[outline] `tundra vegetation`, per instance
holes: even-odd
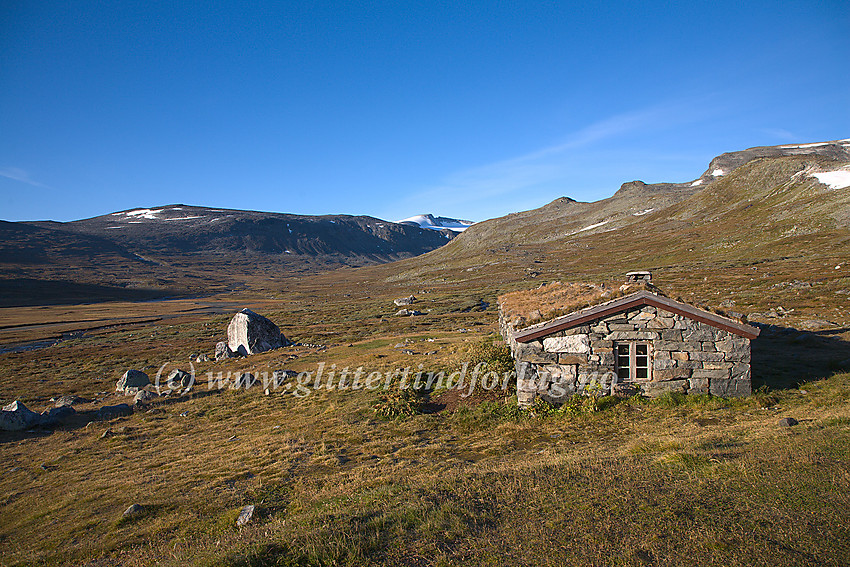
[[[194,362],[199,382],[190,394],[155,401],[126,417],[48,430],[0,433],[0,562],[4,565],[582,565],[850,565],[850,265],[846,191],[829,194],[802,175],[787,181],[813,161],[798,157],[781,162],[754,160],[688,198],[643,214],[648,197],[627,186],[620,202],[641,204],[613,231],[579,230],[598,221],[586,217],[603,207],[559,200],[541,209],[475,225],[442,249],[390,264],[311,275],[266,263],[172,264],[173,278],[199,288],[208,269],[219,281],[206,298],[2,308],[1,344],[67,338],[47,348],[0,353],[0,401],[20,400],[36,412],[52,407],[51,397],[77,395],[77,410],[125,401],[114,392],[116,380],[131,367],[153,375],[165,363],[181,368],[202,353],[211,355],[234,313],[245,306],[271,319],[294,345],[240,358]],[[742,313],[763,329],[753,346],[753,396],[731,400],[706,395],[578,399],[558,408],[540,404],[520,412],[509,390],[475,390],[464,399],[455,391],[424,389],[380,412],[382,390],[321,388],[302,396],[256,388],[205,391],[206,372],[316,371],[319,366],[384,373],[404,368],[454,372],[468,363],[506,364],[497,336],[496,297],[551,282],[616,281],[633,269],[647,269],[670,296],[711,309]],[[399,317],[393,299],[414,294],[418,316]],[[254,512],[242,527],[236,521],[249,504]],[[123,268],[117,262],[99,268],[118,276]]]

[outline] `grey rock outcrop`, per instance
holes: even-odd
[[[277,326],[268,319],[248,309],[243,309],[232,318],[227,330],[227,345],[233,352],[245,356],[252,354],[259,353],[289,345],[290,343]]]
[[[130,506],[123,512],[122,517],[126,518],[130,518],[141,515],[144,511],[144,507],[139,504],[135,503]]]
[[[394,304],[399,307],[411,305],[417,301],[417,297],[411,295],[403,298],[394,299]]]
[[[72,406],[78,403],[84,403],[90,401],[73,395],[64,395],[53,400],[55,407],[58,408],[65,406]]]
[[[257,381],[256,377],[252,374],[248,372],[238,372],[231,378],[230,387],[232,389],[239,389],[241,388],[246,390],[251,388]]]
[[[416,310],[411,310],[404,308],[405,309],[401,309],[395,313],[395,316],[417,316],[425,314],[421,312]]]
[[[141,390],[134,396],[134,404],[138,405],[142,404],[142,405],[158,397],[156,394],[147,390]]]
[[[236,526],[243,526],[247,524],[252,520],[254,513],[255,509],[255,505],[247,505],[242,508],[236,521]]]
[[[190,373],[179,369],[175,369],[170,372],[166,383],[168,388],[174,390],[186,391],[192,387],[194,383],[194,376]]]
[[[41,414],[41,425],[53,427],[65,424],[74,419],[77,414],[73,407],[69,405],[53,407],[48,411]]]
[[[221,341],[216,344],[214,357],[216,361],[224,360],[231,358],[236,358],[238,355],[231,350],[226,341]]]
[[[786,417],[781,419],[780,418],[779,423],[778,422],[779,427],[792,427],[798,424],[798,421],[794,418],[790,417]]]
[[[135,394],[140,389],[150,384],[150,380],[147,374],[140,371],[131,369],[126,371],[118,381],[116,385],[116,392],[129,393]]]
[[[23,431],[37,426],[42,424],[42,415],[30,410],[20,401],[15,401],[2,408],[0,415],[0,430],[11,431]]]

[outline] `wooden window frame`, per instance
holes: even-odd
[[[614,362],[615,370],[619,382],[646,382],[652,380],[651,343],[646,341],[619,341],[614,343]],[[622,347],[626,347],[628,351],[627,355],[621,352]],[[628,361],[628,366],[624,365],[623,360],[627,357]],[[640,376],[641,370],[645,370],[645,376]],[[646,350],[641,353],[642,347]],[[646,364],[638,364],[644,362]]]

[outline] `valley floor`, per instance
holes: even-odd
[[[374,412],[378,391],[321,388],[302,398],[281,390],[265,396],[261,388],[207,392],[204,380],[190,396],[169,399],[113,421],[82,422],[52,431],[0,433],[0,565],[683,565],[847,565],[850,559],[850,330],[844,326],[803,333],[791,319],[776,319],[753,345],[758,393],[741,401],[702,397],[649,400],[604,398],[597,407],[519,412],[509,391],[472,396],[479,403],[440,408],[441,392],[432,392],[431,412],[388,421]],[[29,308],[2,314],[7,343],[51,338],[55,332],[88,331],[38,350],[0,353],[0,397],[4,404],[17,398],[38,412],[53,406],[49,398],[71,393],[85,399],[79,411],[129,400],[113,393],[116,379],[129,367],[153,374],[165,363],[182,367],[222,339],[230,316],[240,307],[250,306],[278,323],[286,335],[302,344],[236,360],[194,363],[198,376],[239,371],[314,371],[320,366],[384,372],[402,368],[453,371],[472,357],[478,344],[496,339],[495,294],[531,282],[453,281],[425,288],[369,276],[369,286],[352,271],[268,290],[227,294],[207,299]],[[396,317],[392,298],[416,293],[424,317]],[[254,520],[242,528],[234,524],[241,507],[256,505]],[[802,318],[813,318],[809,295],[797,295]],[[132,504],[143,505],[143,513],[126,519],[121,515]],[[795,417],[800,424],[785,429],[777,426],[782,417]],[[790,294],[782,300],[789,309],[796,307]]]

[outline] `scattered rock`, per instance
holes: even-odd
[[[141,390],[134,396],[134,404],[139,405],[143,405],[158,397],[158,395],[154,393],[147,390]]]
[[[125,510],[122,515],[123,518],[129,518],[137,516],[144,512],[144,508],[141,504],[134,503]]]
[[[248,372],[241,373],[237,372],[231,380],[230,389],[238,389],[240,388],[249,389],[253,386],[256,381],[254,375]]]
[[[786,417],[779,420],[779,424],[778,422],[779,427],[790,427],[794,426],[798,424],[798,421],[795,419],[790,417]]]
[[[811,331],[815,331],[837,327],[839,325],[834,322],[822,319],[808,319],[801,322],[801,328],[805,330]]]
[[[247,505],[242,508],[236,521],[236,525],[241,527],[247,524],[252,520],[255,508],[255,505]]]
[[[194,376],[188,372],[178,369],[173,369],[169,375],[166,384],[169,389],[174,390],[188,391],[194,385]]]
[[[413,295],[407,296],[409,297],[399,298],[394,300],[394,304],[397,306],[405,306],[410,305],[416,302],[417,298]]]
[[[395,313],[395,316],[415,316],[421,315],[425,314],[421,312],[416,310],[401,309]]]
[[[794,280],[791,282],[781,282],[773,285],[772,288],[785,288],[797,290],[803,289],[807,289],[813,287],[812,283],[799,280]]]
[[[195,362],[209,362],[209,357],[205,354],[201,354],[195,358]]]
[[[107,428],[102,434],[100,437],[100,439],[104,439],[112,436],[113,434],[111,428]]]
[[[116,387],[116,392],[122,392],[128,395],[135,395],[138,391],[140,389],[150,384],[150,380],[147,374],[140,371],[131,369],[126,371],[118,381]],[[136,388],[136,390],[128,390],[128,388]]]
[[[221,341],[216,344],[214,357],[216,361],[232,358],[236,358],[238,355],[231,350],[226,341]]]
[[[37,426],[41,424],[43,419],[41,415],[28,409],[21,401],[15,401],[2,408],[0,415],[0,430],[11,431],[23,431]]]
[[[272,385],[276,388],[281,386],[289,380],[298,377],[298,372],[291,370],[278,370],[273,372],[272,377]]]
[[[76,410],[71,405],[65,405],[52,408],[48,411],[42,413],[42,425],[52,426],[61,425],[68,422],[74,418],[77,414]]]
[[[54,407],[57,408],[68,406],[72,406],[78,403],[85,403],[89,401],[79,397],[72,395],[63,395],[63,396],[50,400],[54,402]]]
[[[278,327],[270,320],[248,309],[243,309],[233,317],[227,329],[227,341],[229,348],[234,352],[246,356],[250,354],[259,353],[289,345],[290,341],[283,335]]]
[[[133,409],[130,405],[124,403],[111,406],[105,406],[99,409],[95,414],[96,418],[104,421],[113,419],[118,417],[122,417],[132,415]]]
[[[409,355],[415,355],[416,353],[415,351],[408,349],[404,349],[400,351],[402,354]]]

